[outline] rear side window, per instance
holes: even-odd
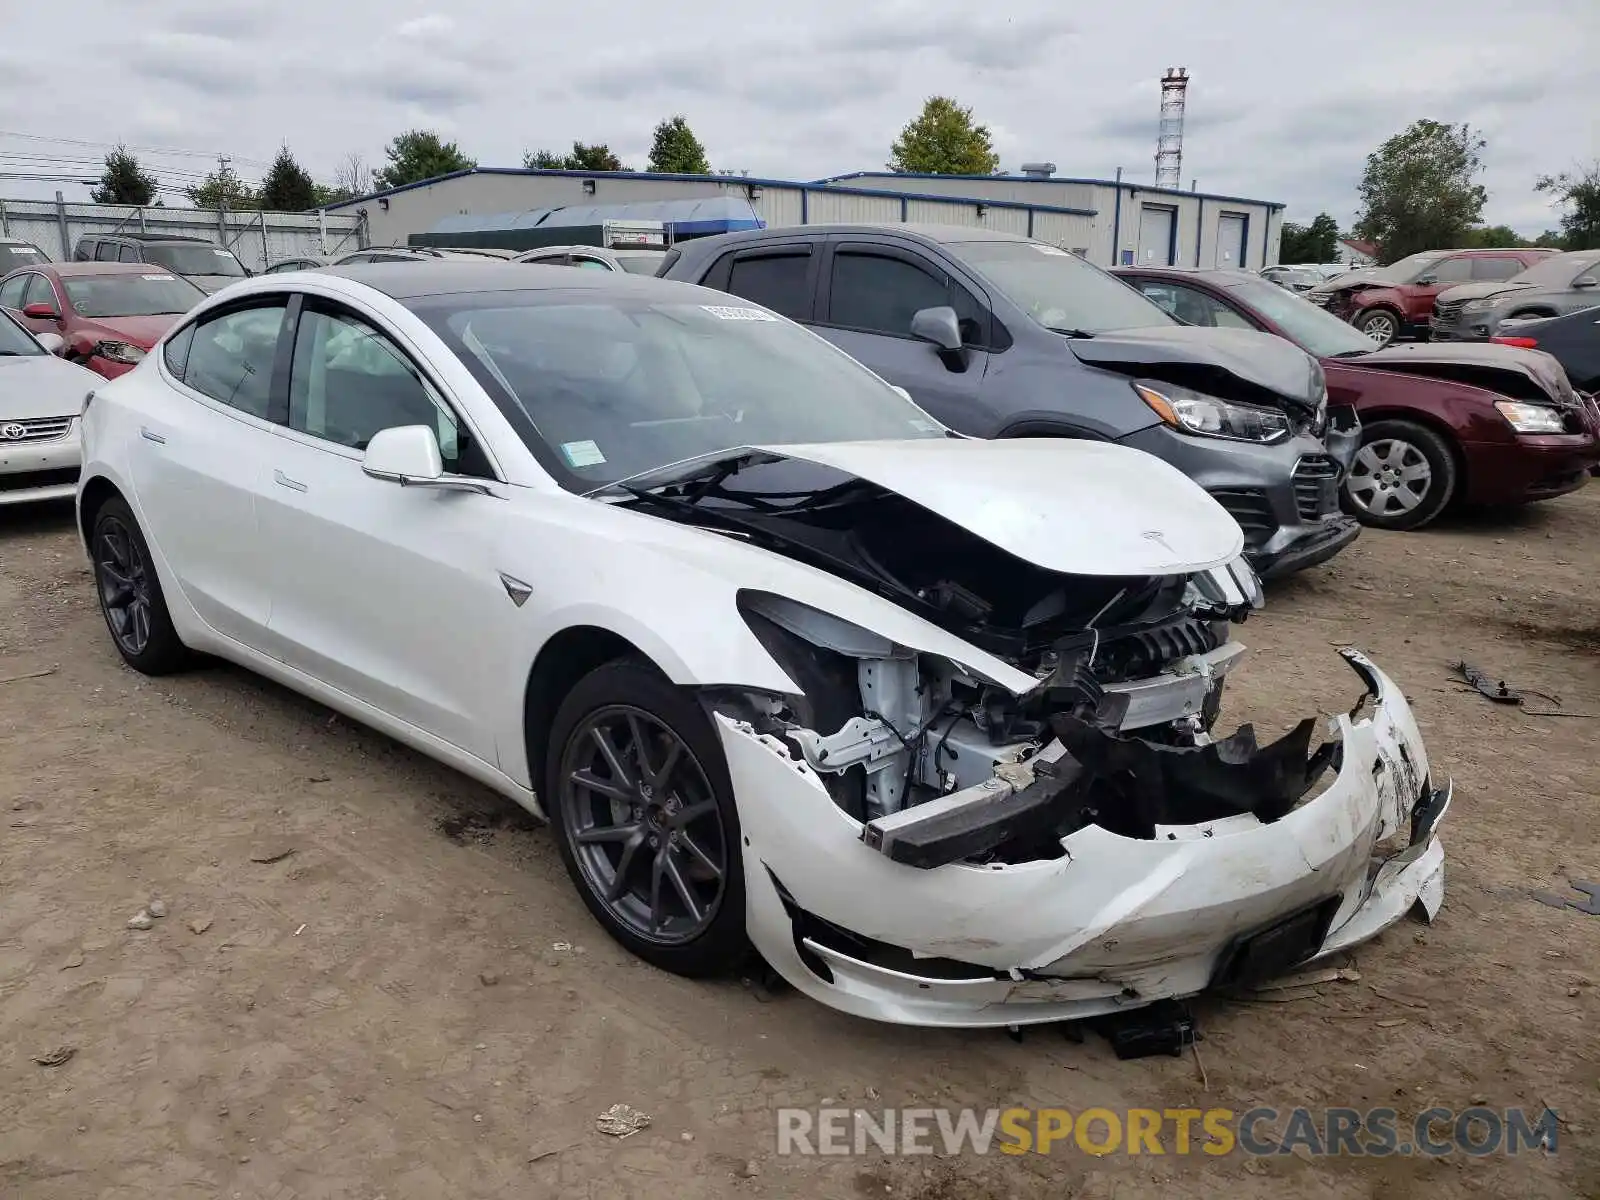
[[[102,241],[95,251],[95,261],[118,261],[118,252],[119,248],[116,243],[108,241]]]
[[[76,245],[73,256],[75,261],[93,261],[98,240],[90,238],[82,238]]]
[[[136,263],[141,261],[138,248],[132,245],[125,245],[120,248],[119,261],[126,263]]]
[[[268,419],[273,363],[286,309],[283,300],[264,305],[231,311],[194,325],[184,364],[183,381],[190,387],[223,404],[262,419]]]
[[[1483,281],[1496,281],[1508,279],[1524,270],[1524,264],[1516,258],[1480,258],[1474,261],[1472,278]]]
[[[744,256],[732,262],[727,291],[733,294],[753,301],[795,320],[809,319],[811,306],[808,282],[809,254],[804,251],[780,254]]]
[[[164,360],[168,370],[178,379],[184,379],[189,353],[195,334],[195,327],[190,325],[166,342],[163,351]]]

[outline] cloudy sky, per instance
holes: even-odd
[[[435,127],[484,165],[519,165],[525,148],[565,148],[574,139],[608,142],[628,165],[642,168],[655,121],[682,112],[707,146],[714,167],[796,179],[882,168],[892,139],[929,93],[954,95],[990,127],[1005,170],[1046,158],[1067,175],[1151,179],[1161,71],[1182,64],[1192,78],[1182,173],[1202,190],[1284,201],[1302,222],[1324,209],[1350,222],[1364,154],[1417,117],[1472,124],[1486,135],[1487,219],[1532,234],[1555,224],[1547,202],[1531,190],[1536,175],[1600,158],[1600,3],[1595,0],[1423,0],[1308,4],[1269,0],[1124,0],[1096,5],[1024,0],[991,6],[966,0],[812,0],[790,12],[698,0],[600,0],[542,6],[501,0],[218,0],[74,0],[68,25],[58,5],[12,4],[0,45],[0,197],[87,196],[76,183],[18,177],[91,175],[106,142],[188,152],[141,155],[165,184],[190,182],[226,152],[245,179],[256,178],[283,142],[325,183],[351,151],[380,164],[385,141],[407,127]],[[116,29],[115,37],[78,38],[84,29]]]

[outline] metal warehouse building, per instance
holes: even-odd
[[[428,232],[445,218],[554,208],[569,205],[613,205],[717,197],[745,199],[768,227],[847,222],[891,224],[905,222],[953,224],[1016,232],[1077,252],[1105,267],[1121,262],[1187,266],[1262,266],[1277,262],[1282,204],[1144,187],[1132,183],[1037,176],[941,176],[862,173],[809,183],[742,176],[486,168],[473,168],[329,206],[329,213],[364,215],[369,244],[404,244],[410,235]]]

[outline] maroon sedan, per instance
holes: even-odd
[[[1600,409],[1593,398],[1575,392],[1558,362],[1544,353],[1484,344],[1413,345],[1376,350],[1364,335],[1303,299],[1262,278],[1245,272],[1131,268],[1116,272],[1160,306],[1191,325],[1261,330],[1283,336],[1319,359],[1326,373],[1330,405],[1354,406],[1362,422],[1362,442],[1344,486],[1347,505],[1366,524],[1398,530],[1421,528],[1454,502],[1483,505],[1515,504],[1555,497],[1582,487],[1600,460]]]
[[[87,366],[108,379],[129,371],[179,318],[207,294],[184,278],[149,264],[98,262],[71,262],[58,264],[42,263],[19,268],[0,278],[0,306],[10,310],[33,334],[56,333],[66,341],[61,355]]]

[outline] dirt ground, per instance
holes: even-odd
[[[1368,651],[1413,697],[1436,771],[1453,774],[1459,790],[1443,833],[1450,861],[1445,907],[1431,928],[1410,920],[1356,953],[1360,979],[1246,1002],[1207,998],[1196,1005],[1201,1056],[1119,1062],[1098,1037],[1079,1045],[1047,1028],[1014,1043],[1002,1032],[923,1032],[848,1019],[790,991],[676,979],[639,964],[606,940],[584,912],[544,830],[478,785],[292,695],[224,665],[150,682],[120,666],[101,622],[68,511],[0,512],[0,1140],[0,1196],[22,1200],[248,1197],[272,1200],[582,1196],[997,1198],[1599,1196],[1600,919],[1535,902],[1529,891],[1600,878],[1600,719],[1524,715],[1457,688],[1447,670],[1457,657],[1600,718],[1600,486],[1523,512],[1453,519],[1421,535],[1367,534],[1336,562],[1281,584],[1240,634],[1250,649],[1224,718],[1251,714],[1272,731],[1311,711],[1348,707],[1360,689],[1334,648],[1351,642]],[[823,1104],[1126,1107],[1395,1106],[1405,1119],[1429,1105],[1555,1108],[1563,1118],[1557,1152],[1469,1160],[1107,1156],[794,1158],[775,1155],[775,1108]],[[597,1133],[595,1115],[621,1101],[652,1115],[651,1127],[621,1141]],[[125,924],[154,895],[171,910],[146,933]],[[60,1066],[34,1061],[59,1045],[76,1049]]]

